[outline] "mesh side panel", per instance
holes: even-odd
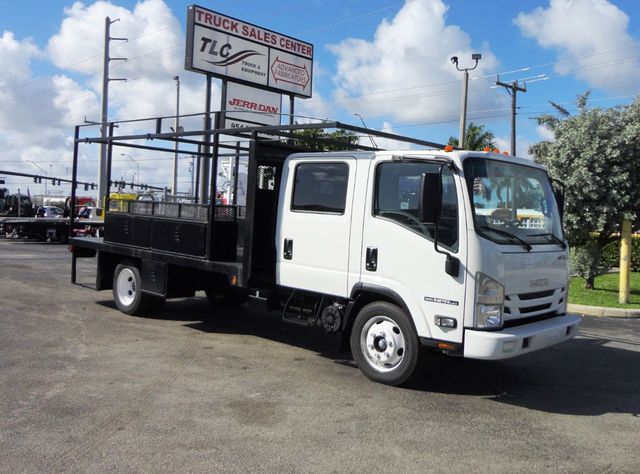
[[[208,215],[208,206],[203,205],[191,204],[182,204],[181,214],[181,218],[193,220],[203,221],[207,221]]]
[[[129,201],[115,200],[109,202],[109,211],[114,212],[126,212],[135,215],[164,217],[169,218],[191,220],[203,222],[208,222],[209,205],[181,203],[143,201],[133,200]],[[228,206],[215,206],[215,221],[235,222],[237,215],[242,213],[243,218],[246,211],[244,207]]]
[[[215,206],[215,221],[227,221],[231,222],[235,221],[235,206]]]
[[[271,166],[259,165],[257,171],[257,185],[258,189],[271,191],[275,190],[275,185],[276,167]]]
[[[155,215],[164,217],[173,218],[179,218],[180,204],[176,203],[171,203],[163,202],[157,204],[155,211]]]
[[[153,215],[153,202],[145,201],[131,201],[129,204],[129,213],[139,215],[149,216]]]

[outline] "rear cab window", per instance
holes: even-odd
[[[329,163],[301,163],[296,166],[295,173],[291,210],[297,212],[316,212],[343,215],[345,210],[348,185],[349,165],[343,162],[333,162]]]

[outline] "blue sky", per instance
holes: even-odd
[[[201,2],[202,6],[309,42],[315,45],[314,98],[297,101],[297,111],[303,115],[359,123],[354,113],[361,114],[369,126],[442,143],[458,132],[461,77],[448,58],[458,54],[462,66],[471,65],[471,52],[484,54],[470,84],[469,119],[483,124],[496,135],[503,149],[508,149],[510,126],[508,93],[500,88],[490,88],[499,72],[503,81],[526,80],[528,93],[518,95],[518,154],[547,135],[530,117],[550,111],[549,100],[573,109],[575,96],[590,89],[592,106],[608,107],[632,101],[640,89],[640,3],[636,0],[411,0],[406,2],[346,0],[271,1],[233,0],[211,3]],[[134,39],[113,53],[131,58],[128,64],[114,68],[112,76],[125,75],[129,81],[112,85],[111,118],[129,118],[173,113],[174,75],[179,74],[183,83],[183,112],[202,112],[204,77],[183,69],[187,2],[155,0],[75,3],[61,0],[19,2],[0,0],[0,61],[3,65],[0,77],[0,168],[39,172],[38,166],[52,170],[57,177],[67,174],[71,156],[69,139],[74,123],[98,118],[103,20],[107,14],[122,21],[113,25],[113,35]],[[148,156],[135,156],[157,184],[168,178]],[[95,173],[93,151],[89,151],[82,172],[91,181]],[[124,158],[119,172],[130,173]],[[180,168],[185,181],[186,164]],[[13,186],[26,183],[16,179]]]

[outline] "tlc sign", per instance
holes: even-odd
[[[238,20],[192,4],[188,9],[187,41],[185,69],[194,71],[273,91],[306,98],[311,97],[313,56],[313,45],[279,33]]]

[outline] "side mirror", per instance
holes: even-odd
[[[460,260],[446,251],[439,249],[438,244],[438,233],[440,214],[440,210],[442,203],[442,170],[444,165],[442,165],[437,173],[424,173],[421,177],[421,193],[419,201],[419,216],[422,222],[426,224],[432,224],[434,227],[434,248],[436,252],[441,254],[446,255],[445,268],[445,272],[452,277],[457,278],[460,271]]]
[[[563,220],[564,212],[564,198],[565,200],[564,191],[565,190],[559,189],[555,190],[554,189],[554,193],[558,208],[561,220]]]
[[[445,272],[450,275],[457,278],[459,274],[460,268],[460,261],[457,257],[447,254],[445,265]]]
[[[565,185],[561,182],[552,178],[551,177],[552,188],[554,196],[556,200],[561,220],[563,220],[564,214],[565,190]]]
[[[441,188],[440,183],[440,173],[423,173],[421,176],[421,180],[419,206],[419,218],[423,223],[435,225],[438,218],[438,209],[440,201],[438,194]]]

